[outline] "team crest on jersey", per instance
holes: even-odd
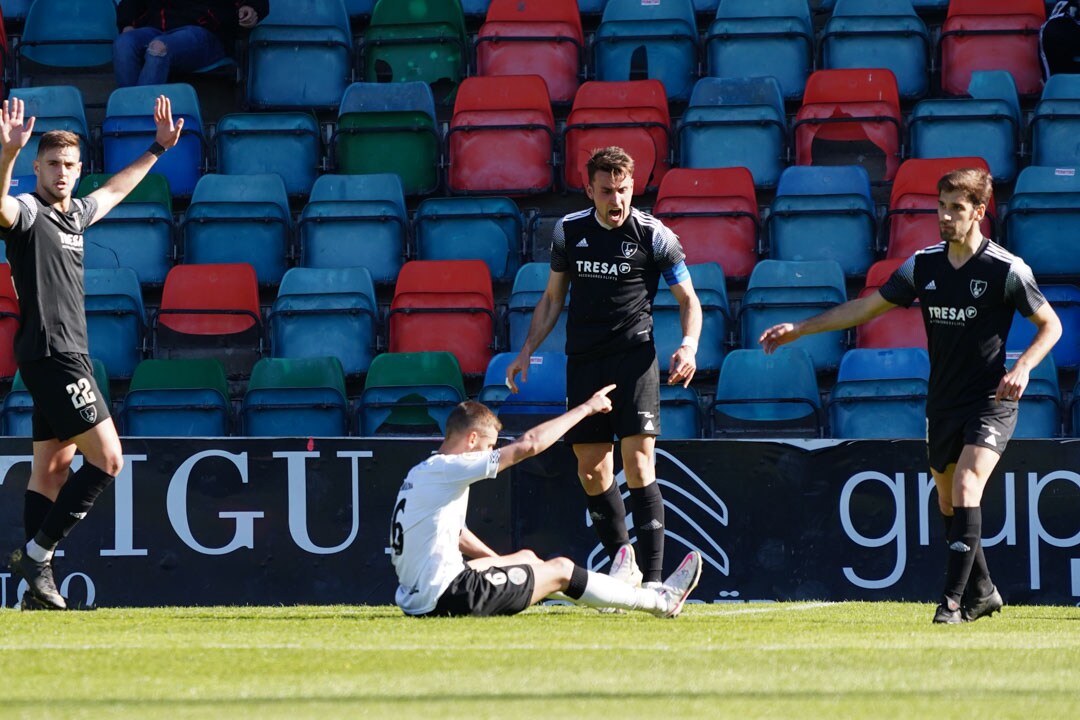
[[[629,258],[633,257],[636,253],[638,249],[638,245],[636,243],[629,241],[624,241],[622,244],[622,250],[624,257]]]
[[[89,425],[95,422],[97,418],[97,411],[96,407],[92,405],[89,405],[82,408],[80,411],[81,416]]]
[[[973,297],[977,299],[983,295],[987,289],[988,285],[987,281],[974,279],[970,283],[970,289]]]

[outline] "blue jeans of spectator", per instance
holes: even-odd
[[[113,55],[114,72],[118,87],[167,83],[170,71],[192,72],[221,59],[225,54],[222,42],[216,35],[199,26],[184,26],[173,30],[165,31],[149,27],[138,28],[121,34],[114,40]],[[165,52],[155,52],[149,47],[155,39],[165,45]]]

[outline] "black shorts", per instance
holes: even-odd
[[[973,445],[991,449],[999,454],[1003,453],[1015,429],[1018,415],[1018,403],[1014,401],[996,401],[991,397],[968,406],[937,412],[927,418],[927,442],[930,467],[937,472],[944,472],[948,465],[957,462],[965,445]]]
[[[584,402],[598,390],[609,384],[616,384],[616,388],[609,394],[613,407],[611,413],[591,415],[566,433],[566,440],[571,443],[611,443],[614,437],[623,438],[636,435],[661,435],[659,404],[659,379],[658,364],[654,345],[650,342],[640,344],[623,352],[583,360],[569,357],[567,361],[567,407],[572,408]]]
[[[469,567],[457,575],[440,597],[435,608],[424,616],[480,616],[513,615],[521,612],[530,606],[536,578],[530,565],[512,565],[504,567],[493,567],[480,572]]]
[[[89,356],[81,354],[54,354],[19,365],[20,374],[34,401],[32,420],[32,437],[34,441],[57,439],[64,441],[83,433],[111,416],[109,409],[95,380]]]

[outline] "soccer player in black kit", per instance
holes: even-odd
[[[654,453],[655,437],[660,434],[658,365],[652,331],[652,303],[662,273],[679,305],[684,340],[670,359],[668,383],[688,385],[696,372],[696,354],[703,313],[684,262],[685,256],[676,235],[657,219],[632,207],[634,161],[622,148],[610,147],[595,150],[587,164],[588,184],[585,190],[595,207],[564,216],[553,230],[550,279],[536,308],[525,343],[507,370],[507,382],[517,392],[516,376],[527,382],[530,356],[555,326],[571,286],[566,342],[568,407],[578,406],[604,385],[613,384],[611,413],[589,417],[565,434],[576,455],[578,475],[587,495],[587,507],[600,540],[610,558],[629,543],[624,502],[614,478],[613,438],[618,436],[637,536],[637,557],[642,574],[633,573],[633,581],[652,586],[661,582],[664,541],[664,511],[662,495],[655,481]]]
[[[23,609],[66,609],[66,602],[54,583],[51,562],[56,546],[89,511],[98,495],[114,480],[124,466],[121,445],[108,408],[94,378],[89,358],[83,282],[83,231],[117,205],[145,177],[160,155],[177,143],[184,120],[173,123],[170,101],[162,95],[155,102],[156,141],[137,159],[84,199],[71,198],[81,172],[79,137],[67,131],[51,131],[41,136],[34,165],[37,181],[34,193],[8,196],[14,163],[31,136],[35,118],[24,118],[24,102],[16,98],[4,101],[0,113],[0,237],[4,242],[22,317],[15,338],[15,355],[23,379],[33,398],[33,464],[23,507],[27,544],[11,553],[10,566],[29,585],[22,602]],[[76,449],[85,458],[80,470],[68,476]]]
[[[992,192],[991,178],[984,170],[962,169],[946,174],[939,182],[938,220],[942,242],[919,251],[906,261],[877,293],[842,304],[801,322],[776,325],[763,333],[759,340],[767,353],[804,335],[842,329],[861,324],[898,305],[908,307],[918,299],[926,328],[931,365],[927,402],[927,440],[929,460],[944,521],[949,550],[943,596],[932,620],[936,623],[970,622],[999,611],[1004,601],[990,579],[981,544],[981,498],[987,482],[1015,428],[1019,403],[1031,373],[1061,336],[1061,322],[1040,291],[1029,267],[1019,258],[983,236],[979,228]],[[1016,310],[1038,328],[1028,348],[1018,357],[1011,370],[1006,370],[1005,343]]]

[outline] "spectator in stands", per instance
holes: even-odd
[[[655,437],[660,434],[659,370],[652,330],[652,303],[662,274],[679,304],[684,339],[669,361],[668,383],[688,386],[696,371],[696,352],[702,325],[702,310],[685,263],[685,255],[676,235],[656,218],[631,206],[634,184],[634,160],[620,147],[596,149],[587,163],[588,183],[585,190],[594,207],[565,216],[554,226],[549,281],[534,313],[524,345],[507,369],[507,384],[517,393],[516,376],[527,382],[531,355],[555,326],[570,291],[566,333],[568,404],[580,403],[609,382],[619,386],[612,398],[615,410],[607,417],[592,417],[566,433],[577,458],[579,479],[586,493],[588,510],[599,538],[612,560],[620,547],[629,542],[624,501],[614,475],[613,438],[618,436],[629,492],[644,583],[660,582],[664,547],[664,503],[655,475],[654,457]]]
[[[114,71],[118,87],[167,83],[171,71],[192,72],[221,60],[232,49],[237,28],[250,29],[269,13],[269,0],[209,0],[201,2],[178,0],[121,0],[117,8],[117,22],[120,33],[114,42],[113,53]]]
[[[1040,32],[1040,46],[1045,76],[1062,73],[1076,74],[1080,72],[1080,7],[1080,0],[1062,0],[1055,5]]]
[[[485,406],[476,402],[462,402],[451,413],[446,424],[446,437],[437,452],[410,471],[399,491],[391,522],[390,543],[391,559],[400,583],[394,600],[406,614],[414,616],[484,616],[516,614],[558,591],[589,607],[638,610],[662,617],[675,617],[700,578],[701,556],[696,550],[689,553],[665,584],[656,588],[635,588],[633,548],[627,543],[618,549],[610,576],[589,572],[564,557],[543,561],[531,549],[499,556],[465,526],[470,484],[486,479],[548,448],[570,429],[590,416],[612,412],[612,402],[607,396],[616,386],[608,384],[566,413],[538,425],[501,449],[495,449],[502,422]]]
[[[982,235],[980,225],[992,194],[991,176],[983,169],[958,169],[939,179],[938,221],[941,242],[914,253],[875,293],[847,302],[800,322],[779,324],[766,330],[758,339],[766,353],[806,335],[849,328],[865,322],[897,306],[909,307],[919,301],[926,329],[931,367],[926,409],[928,459],[937,490],[948,546],[945,587],[932,622],[950,624],[973,621],[1001,610],[1003,600],[990,578],[981,543],[982,520],[981,501],[986,485],[1015,429],[1020,399],[1028,384],[1030,371],[1038,365],[1061,336],[1061,324],[1024,261]],[[1036,326],[1035,337],[1009,370],[1006,366],[1006,340],[1016,311]]]

